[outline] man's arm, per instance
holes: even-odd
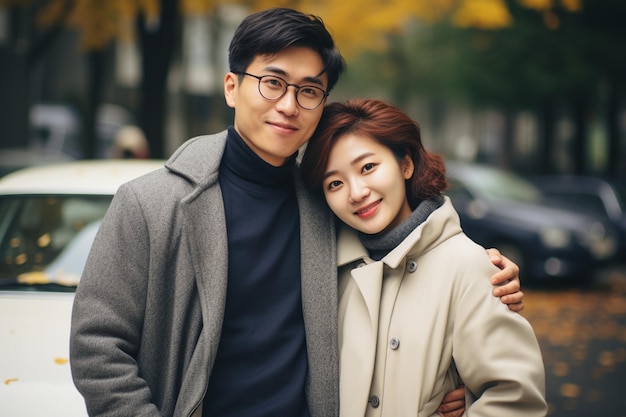
[[[509,259],[504,256],[496,248],[486,249],[492,263],[501,270],[491,277],[491,283],[496,286],[493,291],[493,295],[500,298],[502,303],[507,304],[509,309],[516,312],[522,311],[524,307],[523,300],[524,294],[520,289],[521,287],[519,275],[519,267]]]

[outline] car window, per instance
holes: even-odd
[[[58,284],[72,287],[76,285],[80,276],[90,247],[98,227],[111,201],[111,196],[2,196],[0,200],[0,279],[4,288],[13,283],[15,287],[34,285]]]
[[[616,199],[617,197],[621,210],[622,211],[626,211],[626,185],[618,184],[614,185],[614,190],[616,194]]]
[[[472,197],[470,193],[460,182],[453,178],[448,178],[448,187],[445,191],[445,194],[449,196],[453,200],[457,200],[461,201],[472,200]]]
[[[542,195],[538,188],[533,185],[519,176],[503,171],[474,169],[465,172],[462,179],[458,179],[465,183],[482,197],[488,200],[506,200],[522,202],[538,203]]]
[[[583,193],[554,191],[550,193],[550,196],[559,200],[560,201],[576,206],[583,210],[589,211],[593,213],[598,213],[607,214],[606,211],[605,205],[600,196],[595,194]]]

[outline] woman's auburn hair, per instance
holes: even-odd
[[[317,128],[306,146],[301,165],[301,174],[305,185],[315,192],[323,192],[323,178],[332,148],[341,137],[348,134],[372,138],[391,150],[400,162],[408,153],[414,164],[414,173],[406,182],[407,199],[413,209],[423,200],[439,197],[447,187],[445,164],[441,156],[426,150],[422,144],[419,124],[395,106],[382,100],[358,98],[329,104],[325,107]]]

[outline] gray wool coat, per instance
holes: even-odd
[[[95,416],[195,416],[201,414],[201,407],[219,342],[226,295],[228,259],[224,209],[218,179],[218,170],[227,135],[225,131],[218,134],[190,139],[176,151],[163,168],[123,185],[115,196],[95,240],[77,291],[73,309],[70,348],[70,362],[74,383],[85,399],[89,414]],[[322,201],[307,193],[297,177],[297,195],[300,212],[301,244],[302,304],[306,329],[309,369],[306,392],[312,417],[338,415],[337,293],[335,233],[332,218]]]

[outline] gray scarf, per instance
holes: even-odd
[[[433,199],[420,202],[411,215],[400,224],[388,232],[376,234],[367,234],[359,232],[359,237],[361,242],[368,251],[372,259],[378,261],[401,243],[410,233],[427,219],[429,215],[443,204],[443,198],[439,197]]]

